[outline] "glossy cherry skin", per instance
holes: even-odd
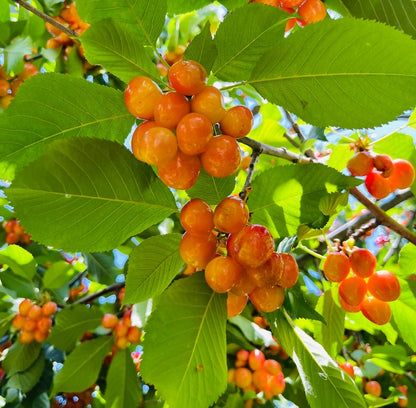
[[[181,60],[172,65],[168,73],[169,84],[178,92],[184,95],[194,95],[199,93],[205,88],[207,79],[207,74],[205,69],[202,65],[195,61],[187,60]]]

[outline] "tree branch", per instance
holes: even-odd
[[[404,227],[389,216],[379,207],[376,205],[356,188],[354,188],[349,191],[355,198],[368,208],[368,209],[381,224],[389,228],[397,233],[409,241],[416,245],[416,234]]]
[[[255,164],[256,164],[261,153],[260,151],[261,150],[253,149],[251,157],[251,161],[247,172],[247,176],[242,190],[239,194],[239,197],[243,200],[245,200],[247,196],[248,190],[250,186],[254,174]]]
[[[72,37],[77,37],[78,35],[75,31],[71,29],[60,23],[38,9],[34,7],[30,4],[23,0],[14,0],[15,2],[24,8],[41,18],[69,36]]]
[[[78,304],[85,304],[89,303],[98,298],[108,293],[115,292],[119,290],[123,287],[125,286],[125,282],[119,282],[121,283],[117,283],[110,285],[102,290],[89,295],[82,298],[72,303],[73,305]]]

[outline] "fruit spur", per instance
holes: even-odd
[[[283,303],[285,296],[285,289],[291,288],[297,281],[299,272],[297,262],[290,253],[276,253],[274,240],[269,230],[265,226],[249,223],[249,210],[245,201],[235,196],[228,196],[219,203],[213,211],[210,205],[201,199],[195,198],[186,203],[181,211],[180,221],[185,231],[181,240],[179,251],[183,260],[187,266],[187,274],[204,270],[206,283],[217,293],[227,293],[227,309],[229,317],[236,316],[243,311],[249,299],[259,312],[272,312],[279,308]]]

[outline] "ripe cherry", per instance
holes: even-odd
[[[285,7],[290,8],[298,7],[304,0],[280,0],[280,2],[281,6]]]
[[[347,164],[347,168],[350,172],[352,176],[364,176],[368,174],[372,170],[374,166],[373,158],[370,152],[366,151],[356,152],[356,154],[350,158]]]
[[[275,375],[282,371],[281,364],[277,361],[272,359],[268,359],[264,361],[263,368],[268,372],[273,375]]]
[[[36,323],[36,330],[42,333],[49,333],[50,328],[52,327],[52,323],[53,323],[51,318],[46,316],[44,316],[38,319]]]
[[[388,302],[396,300],[400,295],[401,290],[400,283],[397,277],[392,273],[386,270],[382,270],[376,272],[368,278],[367,286],[370,293],[376,298],[383,301]]]
[[[153,119],[154,115],[154,109],[157,101],[162,96],[162,92],[156,83],[153,82],[150,78],[143,76],[139,76],[132,79],[129,83],[124,93],[124,101],[127,108],[133,116],[147,120]]]
[[[234,381],[237,386],[241,388],[245,388],[249,386],[252,382],[252,373],[248,368],[242,367],[240,367],[235,370],[234,375]]]
[[[205,88],[207,79],[207,74],[204,67],[196,61],[186,60],[181,60],[172,65],[168,73],[168,79],[171,86],[178,92],[184,95],[194,95],[199,93]]]
[[[129,342],[133,344],[138,344],[140,341],[141,337],[141,333],[140,329],[136,326],[133,326],[129,327],[127,332],[126,337]]]
[[[366,393],[378,398],[379,397],[380,397],[382,391],[380,383],[376,381],[368,381],[365,385],[365,391]]]
[[[229,233],[236,233],[243,229],[246,225],[248,221],[249,217],[249,212],[248,208],[246,204],[243,200],[238,197],[234,196],[229,196],[222,200],[215,209],[214,214],[214,224],[217,229],[222,232]]]
[[[51,301],[50,301],[43,304],[42,309],[42,314],[45,316],[51,316],[56,313],[57,309],[57,305],[55,302]]]
[[[34,305],[28,310],[27,317],[30,319],[35,320],[41,317],[42,315],[42,310],[40,306],[38,305]]]
[[[20,314],[17,314],[14,318],[12,322],[12,326],[17,330],[21,330],[23,327],[26,320],[26,317]]]
[[[244,349],[240,349],[236,354],[236,360],[235,367],[244,366],[248,364],[248,362],[250,352]],[[237,363],[238,361],[238,365]]]
[[[265,357],[264,353],[260,350],[259,349],[255,349],[250,352],[248,359],[248,363],[250,368],[254,371],[258,370],[263,367],[263,365],[265,361]]]
[[[160,126],[165,127],[169,129],[175,129],[179,122],[184,116],[190,112],[190,105],[186,97],[176,92],[169,92],[162,95],[157,101],[154,106],[154,114],[155,122]]]
[[[271,375],[262,367],[260,367],[260,368],[254,371],[252,381],[255,388],[257,392],[265,391],[268,390],[269,377],[270,379]]]
[[[180,215],[180,220],[181,224],[186,231],[193,232],[210,232],[214,227],[213,216],[213,212],[210,206],[203,200],[198,198],[194,198],[186,203],[182,209]]]
[[[325,276],[329,281],[334,282],[340,282],[345,279],[348,274],[350,270],[350,265],[348,257],[344,253],[340,252],[329,252],[323,266],[323,271]]]
[[[275,396],[279,395],[283,393],[285,389],[285,385],[284,376],[282,372],[280,372],[275,375],[274,375],[270,378],[268,383],[268,387],[273,396]]]
[[[220,128],[222,133],[233,137],[237,139],[246,136],[250,131],[252,127],[253,123],[253,115],[250,109],[242,105],[238,105],[240,106],[235,106],[227,110],[223,118],[220,122]]]
[[[256,224],[255,224],[244,227],[234,238],[231,234],[231,241],[227,242],[227,249],[230,255],[236,259],[240,264],[246,267],[257,267],[267,261],[274,251],[274,241],[272,235],[266,227]]]
[[[259,311],[268,312],[272,312],[278,309],[283,303],[285,297],[285,293],[283,289],[277,286],[270,288],[255,288],[249,295],[250,300]]]
[[[211,122],[213,124],[220,122],[223,118],[226,112],[224,106],[224,102],[222,94],[220,90],[213,86],[206,86],[201,92],[193,96],[191,103],[191,111],[205,115]]]
[[[116,326],[118,322],[118,320],[117,316],[113,314],[108,313],[104,315],[102,319],[101,324],[104,328],[110,329],[114,329]]]
[[[351,306],[358,306],[363,300],[365,296],[367,291],[367,287],[366,283],[364,279],[358,276],[353,276],[348,278],[347,278],[342,281],[339,287],[339,293],[340,297],[344,300],[344,302]]]
[[[378,325],[383,325],[389,322],[391,315],[391,309],[388,303],[378,299],[374,297],[366,297],[361,304],[361,310],[365,317],[369,320]]]
[[[239,280],[242,274],[242,266],[237,261],[230,257],[226,256],[218,256],[209,261],[205,268],[205,279],[209,286],[217,293],[224,293],[230,290]]]
[[[351,268],[355,274],[363,278],[366,278],[373,274],[376,268],[377,260],[374,254],[368,250],[364,248],[354,248],[349,257],[350,264]]]
[[[29,311],[33,304],[31,300],[29,299],[24,299],[19,305],[19,306],[18,310],[20,315],[25,316],[27,316]]]
[[[216,177],[224,177],[229,176],[236,172],[239,166],[241,159],[241,153],[238,144],[235,139],[227,135],[220,135],[212,138],[210,140],[205,151],[201,155],[201,162],[204,169],[209,175]]]
[[[191,156],[184,154],[179,149],[173,159],[158,166],[158,174],[161,180],[169,187],[181,190],[186,190],[193,186],[197,180],[200,172],[201,166],[200,160],[198,156]]]
[[[252,292],[255,288],[257,286],[255,282],[251,279],[247,272],[247,268],[245,268],[240,278],[240,279],[233,288],[232,292],[238,295],[248,294]]]
[[[280,278],[277,285],[283,288],[286,289],[293,287],[296,283],[298,279],[299,271],[297,263],[295,259],[290,253],[286,253],[279,254],[282,266],[282,270]]]
[[[28,344],[35,340],[35,335],[33,331],[28,331],[22,330],[19,335],[19,339],[22,344]]]
[[[385,154],[378,154],[374,156],[374,167],[380,172],[383,177],[389,177],[393,172],[394,168],[394,164],[390,156],[389,156]]]
[[[198,234],[194,233],[186,232],[183,236],[180,243],[179,251],[182,258],[187,265],[193,266],[199,270],[204,269],[212,258],[214,257],[216,249],[216,239],[213,233]]]
[[[377,199],[381,199],[387,197],[392,191],[391,185],[389,181],[385,178],[378,172],[373,170],[366,175],[365,181],[365,185],[368,191],[371,195]]]
[[[324,20],[326,13],[326,8],[324,4],[321,0],[305,0],[298,8],[298,14],[302,18],[298,20],[299,24],[303,26],[307,24],[314,23]]]
[[[344,301],[342,297],[339,297],[340,304],[343,310],[350,313],[356,313],[361,311],[361,304],[359,304],[355,306],[350,305]]]
[[[136,128],[132,136],[131,145],[133,155],[138,159],[138,160],[143,161],[142,155],[140,153],[140,141],[143,137],[145,132],[146,132],[150,129],[157,126],[156,122],[152,120],[150,120],[142,123]]]
[[[415,175],[415,171],[411,163],[405,160],[401,159],[397,159],[393,161],[394,169],[391,175],[388,179],[388,181],[391,187],[392,191],[398,189],[402,189],[410,187],[413,183]]]
[[[354,368],[351,363],[347,362],[343,362],[345,363],[339,364],[340,368],[346,372],[351,378],[354,378],[355,376],[354,372]]]
[[[246,267],[245,272],[248,276],[250,280],[254,283],[256,287],[265,287],[270,288],[278,285],[281,279],[283,271],[283,264],[281,254],[278,254],[274,251],[267,261],[257,267]]]
[[[8,95],[10,91],[10,86],[9,82],[5,79],[0,78],[0,97],[3,97]]]
[[[182,117],[177,126],[176,130],[178,146],[183,153],[190,155],[196,155],[202,153],[206,150],[208,143],[213,136],[213,131],[212,124],[207,117],[199,113],[189,113]]]
[[[246,294],[240,295],[235,294],[231,291],[230,290],[227,294],[227,316],[229,317],[233,317],[239,315],[244,309],[247,303],[248,298]]]

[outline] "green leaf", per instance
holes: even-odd
[[[133,0],[118,0],[116,3],[112,0],[77,0],[77,9],[82,19],[93,25],[94,23],[101,24],[100,20],[108,18],[112,18],[121,25],[130,25],[135,31],[135,35],[140,42],[144,45],[149,45],[153,46],[163,29],[167,7],[166,0],[143,0],[139,1]]]
[[[0,280],[7,293],[12,297],[15,298],[21,297],[26,298],[36,298],[34,287],[32,281],[14,273],[11,269],[7,269],[0,272]]]
[[[43,370],[45,366],[45,355],[41,352],[35,362],[26,370],[22,372],[18,372],[10,376],[7,386],[11,388],[15,388],[19,389],[24,393],[26,393],[32,389],[36,385],[40,378],[42,374]]]
[[[107,385],[105,393],[106,405],[107,408],[128,408],[136,406],[142,394],[142,391],[138,380],[136,368],[133,362],[132,358],[128,349],[119,350],[112,361],[107,376]]]
[[[9,19],[10,21],[10,6],[7,0],[0,0],[0,22],[7,22]]]
[[[0,264],[7,264],[12,270],[15,274],[20,276],[26,279],[31,280],[36,272],[36,264],[32,254],[18,245],[10,245],[4,249],[0,253]]]
[[[72,265],[63,260],[58,262],[53,263],[49,268],[47,268],[43,277],[43,282],[44,286],[48,289],[58,289],[65,285],[69,282],[76,272]]]
[[[85,305],[75,305],[61,310],[56,316],[54,325],[48,338],[48,342],[57,348],[67,352],[73,349],[77,341],[85,331],[97,329],[96,328],[100,325],[103,314],[98,308],[90,308]]]
[[[164,293],[146,325],[146,334],[143,344],[143,359],[141,363],[141,373],[144,381],[155,385],[162,398],[166,400],[170,408],[193,408],[197,406],[208,406],[213,403],[226,388],[227,378],[226,351],[226,297],[212,291],[205,282],[203,272],[199,272],[191,276],[175,282]]]
[[[12,180],[15,171],[35,159],[45,150],[49,143],[57,139],[73,137],[91,137],[112,140],[122,143],[129,132],[134,121],[132,116],[127,110],[124,104],[122,93],[111,88],[91,83],[86,80],[65,75],[50,73],[33,76],[22,85],[12,104],[0,117],[0,177]]]
[[[296,365],[305,390],[306,396],[311,408],[333,407],[344,408],[364,408],[367,406],[364,401],[354,382],[330,357],[321,345],[299,328],[295,326],[286,312],[278,310],[279,311],[267,315],[272,331],[284,349],[292,358]]]
[[[352,16],[367,19],[380,21],[395,27],[416,38],[416,27],[414,23],[416,20],[416,5],[414,1],[408,0],[368,0],[364,1],[360,0],[341,0],[346,9],[350,12]]]
[[[179,253],[179,246],[181,239],[181,234],[166,234],[168,235],[153,236],[143,241],[131,252],[126,280],[125,303],[139,303],[162,293],[178,273],[181,267],[184,263]]]
[[[203,65],[207,72],[210,72],[215,60],[217,56],[217,50],[211,35],[210,23],[208,21],[204,27],[198,35],[194,38],[185,51],[184,55],[184,59],[189,60],[193,60],[198,62]]]
[[[331,358],[335,358],[337,356],[343,345],[345,313],[343,309],[336,304],[334,300],[334,296],[337,296],[337,290],[328,290],[319,298],[316,309],[323,317],[326,321],[326,325],[319,322],[315,322],[315,340],[323,346]]]
[[[37,360],[39,355],[41,351],[41,344],[35,341],[28,344],[24,344],[17,340],[9,349],[7,354],[2,364],[2,366],[8,375],[10,377],[19,372],[24,372]]]
[[[299,225],[307,225],[313,228],[320,228],[324,226],[328,219],[319,209],[320,200],[328,194],[358,185],[361,181],[341,174],[332,168],[319,164],[296,165],[277,166],[262,173],[255,177],[252,183],[254,193],[250,195],[248,203],[250,211],[253,212],[252,221],[266,226],[275,238],[296,235]]]
[[[416,253],[416,246],[408,242],[400,251],[399,260],[399,270],[398,275],[403,278],[406,278],[416,273],[416,265],[415,261]]]
[[[235,186],[235,179],[234,175],[222,178],[217,178],[212,176],[208,174],[201,168],[201,172],[196,183],[192,187],[186,191],[190,198],[201,198],[209,204],[214,205],[218,204],[223,199],[232,193]]]
[[[33,47],[31,39],[28,37],[21,37],[16,39],[3,50],[4,55],[5,69],[9,72],[13,70],[16,72],[20,72],[23,68],[23,59],[24,55],[32,53]]]
[[[58,392],[79,392],[85,390],[95,383],[101,368],[102,362],[105,357],[111,350],[113,339],[111,336],[103,336],[95,339],[84,342],[75,348],[65,361],[63,367],[55,374],[53,389],[52,395]]]
[[[98,24],[90,27],[81,37],[82,44],[84,48],[86,57],[90,63],[100,65],[127,83],[136,76],[145,76],[150,77],[153,81],[160,82],[160,77],[153,61],[140,40],[129,25],[124,25],[111,19],[105,19]]]
[[[21,171],[7,193],[14,206],[16,213],[27,231],[38,242],[72,251],[92,252],[109,250],[121,244],[130,237],[141,232],[176,211],[176,205],[171,192],[156,176],[150,167],[139,161],[124,147],[114,142],[95,139],[77,138],[57,141],[51,145],[44,155]]]
[[[84,258],[89,274],[97,281],[103,284],[109,285],[114,283],[116,277],[118,273],[118,269],[114,265],[114,255],[111,253],[93,253],[89,254],[84,254]]]
[[[168,0],[168,13],[171,14],[181,14],[189,12],[195,10],[199,9],[211,3],[211,1],[209,0],[191,0],[193,1],[185,0]]]
[[[335,125],[347,128],[373,127],[389,121],[415,104],[416,86],[416,43],[409,37],[394,28],[376,22],[344,18],[335,20],[328,19],[317,24],[311,24],[281,40],[276,42],[275,46],[265,53],[253,71],[249,82],[266,99],[294,113],[307,122],[319,126]]]
[[[218,51],[218,56],[213,67],[213,74],[221,79],[234,82],[249,79],[251,72],[264,53],[274,45],[278,39],[283,37],[286,23],[288,19],[288,14],[274,7],[256,3],[253,3],[237,9],[228,14],[224,21],[219,27],[215,36],[214,42]]]
[[[243,315],[239,315],[228,319],[230,323],[236,326],[243,332],[246,339],[252,343],[260,346],[264,346],[268,347],[272,344],[276,344],[275,340],[274,340],[270,331],[259,327],[258,325],[242,316]]]
[[[16,314],[11,314],[7,312],[1,312],[0,315],[0,338],[1,338],[6,334],[10,327],[10,325],[15,315]]]

